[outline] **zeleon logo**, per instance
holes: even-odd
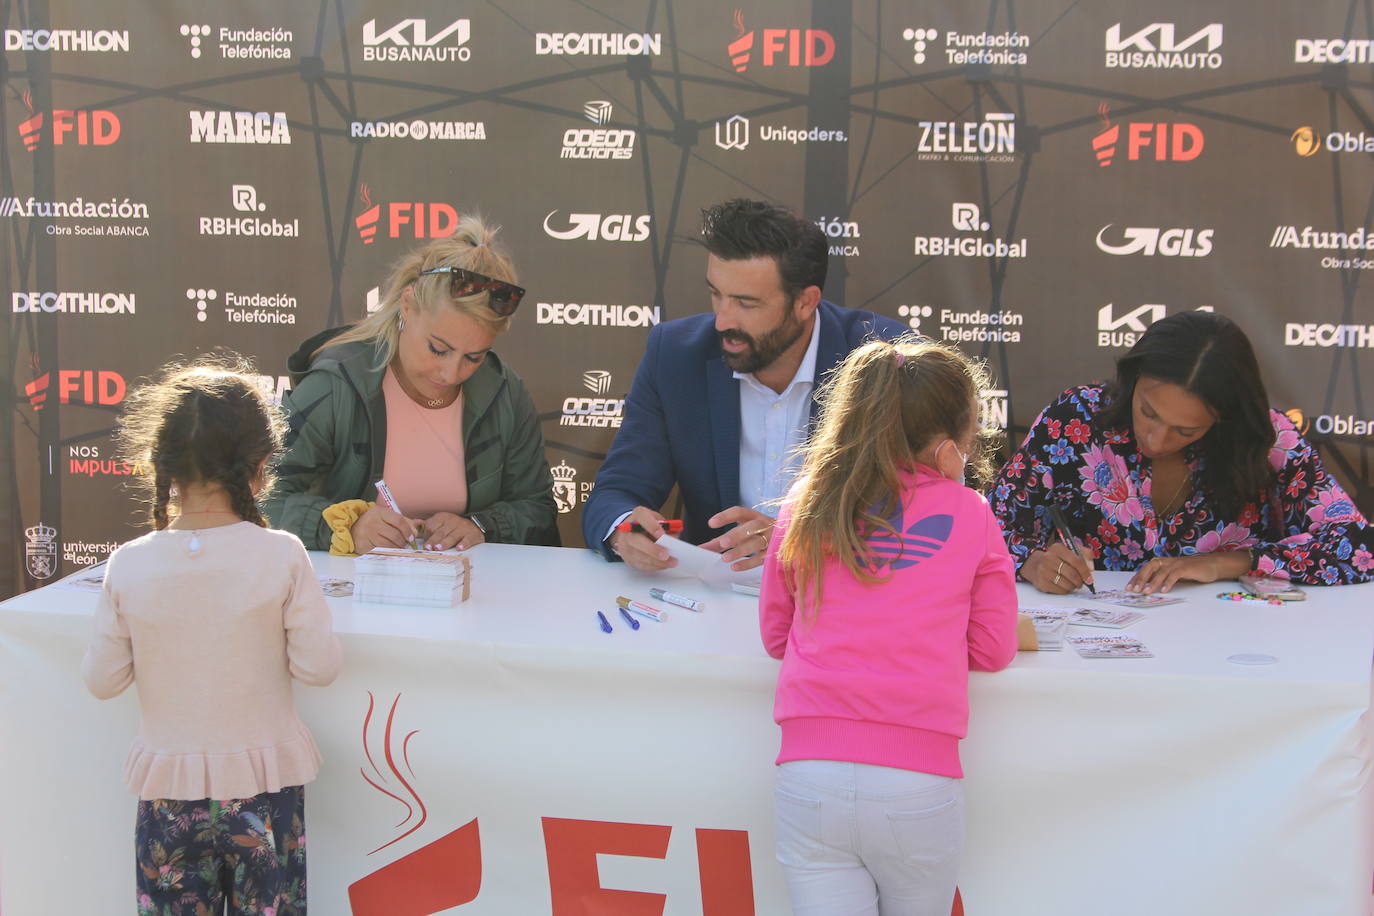
[[[363,244],[368,245],[374,242],[380,229],[384,229],[386,237],[394,239],[404,235],[418,239],[436,239],[450,237],[458,227],[459,213],[452,205],[440,202],[402,202],[374,203],[369,187],[365,183],[360,186],[359,197],[365,209],[355,220],[355,227]]]
[[[121,122],[113,112],[106,110],[81,110],[53,109],[47,112],[34,112],[30,91],[25,90],[21,97],[31,116],[17,126],[26,150],[33,152],[46,140],[52,145],[109,146],[120,140]]]
[[[782,66],[824,66],[834,58],[835,40],[829,32],[817,29],[770,28],[760,30],[761,65],[765,67]],[[752,60],[755,43],[755,30],[745,30],[741,9],[734,10],[734,24],[738,36],[728,44],[728,52],[736,72],[742,73],[747,70]]]
[[[47,404],[49,395],[55,387],[58,404],[76,404],[90,406],[112,406],[121,403],[127,390],[125,380],[119,373],[109,370],[68,370],[58,370],[56,385],[52,384],[54,372],[46,372],[26,384],[25,393],[34,411],[41,411]]]
[[[1133,162],[1145,159],[1161,162],[1183,162],[1195,160],[1204,151],[1205,137],[1201,128],[1194,124],[1175,122],[1131,122],[1127,124],[1126,159]],[[1107,104],[1099,105],[1099,115],[1105,127],[1091,141],[1100,168],[1112,165],[1116,156],[1121,129],[1121,124],[1112,124]]]

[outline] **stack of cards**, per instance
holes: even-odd
[[[1057,651],[1062,650],[1070,612],[1066,609],[1047,607],[1032,607],[1020,607],[1019,614],[1030,619],[1034,628],[1039,651]]]
[[[359,601],[425,607],[452,607],[470,597],[471,563],[467,556],[455,553],[417,551],[389,548],[379,548],[356,559],[354,598]]]
[[[1131,611],[1115,611],[1103,608],[1079,608],[1069,613],[1068,622],[1074,625],[1120,629],[1144,619],[1146,615]]]
[[[1184,599],[1180,598],[1173,598],[1160,595],[1144,595],[1126,591],[1122,589],[1101,590],[1094,596],[1083,596],[1096,600],[1134,608],[1150,608],[1182,603]]]
[[[1073,635],[1067,637],[1067,642],[1084,658],[1153,658],[1153,654],[1140,639],[1132,634],[1118,634],[1116,635]]]

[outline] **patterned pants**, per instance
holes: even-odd
[[[303,786],[294,786],[244,799],[187,801],[159,799],[139,802],[136,828],[137,912],[141,916],[221,916],[228,902],[228,916],[306,916],[306,861]]]

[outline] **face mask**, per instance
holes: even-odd
[[[946,440],[946,443],[950,445],[954,449],[960,460],[960,471],[958,479],[958,483],[962,486],[966,486],[966,469],[968,461],[968,457],[954,444],[953,440]]]

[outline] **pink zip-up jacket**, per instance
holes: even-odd
[[[879,531],[868,541],[886,579],[875,584],[863,584],[833,557],[826,560],[819,613],[809,596],[804,610],[791,592],[776,556],[791,515],[791,498],[783,505],[765,562],[760,602],[760,630],[767,653],[782,660],[773,712],[783,734],[777,763],[805,759],[851,761],[961,778],[958,744],[968,728],[968,670],[997,671],[1007,666],[1015,655],[1017,602],[1013,565],[997,522],[983,496],[920,465],[902,477],[902,505],[890,520],[899,537]]]

